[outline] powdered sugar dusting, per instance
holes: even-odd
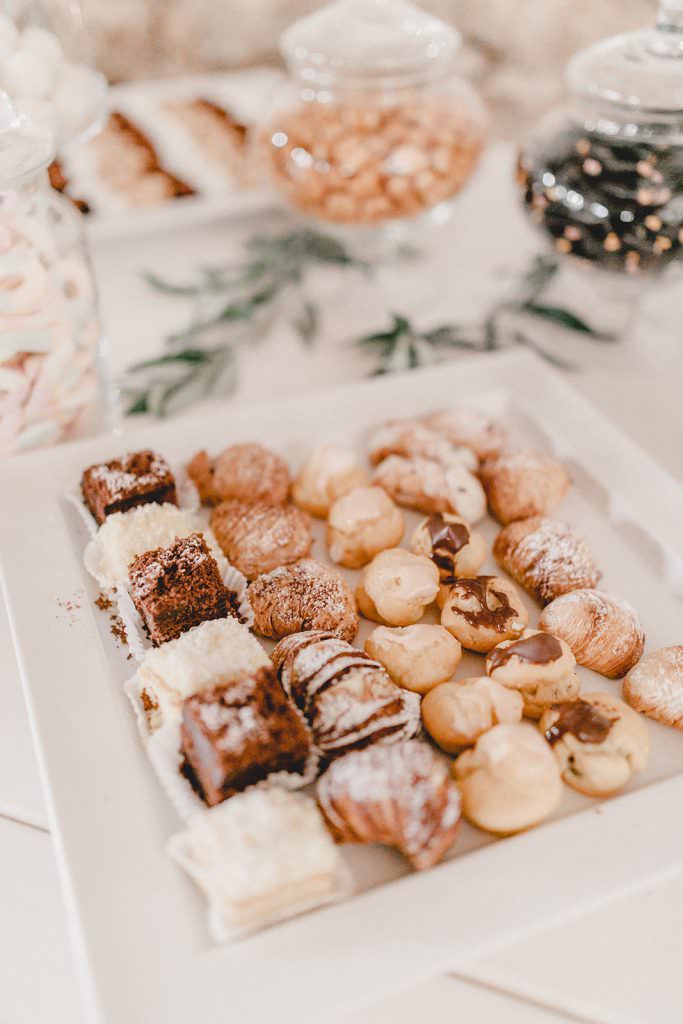
[[[683,644],[657,650],[643,658],[624,680],[624,698],[636,709],[661,722],[683,729]]]
[[[453,842],[460,815],[460,798],[456,787],[450,778],[447,763],[426,744],[416,740],[389,746],[382,744],[352,753],[334,762],[318,783],[318,799],[322,810],[341,839],[369,842],[376,841],[398,847],[418,869],[435,864]]]

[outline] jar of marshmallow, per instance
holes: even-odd
[[[99,361],[100,333],[94,282],[84,243],[80,215],[73,205],[50,187],[47,168],[54,154],[52,135],[16,111],[6,95],[0,92],[0,455],[65,440],[101,429],[105,419],[104,391]]]
[[[290,205],[306,216],[330,225],[408,227],[422,220],[445,220],[453,200],[475,171],[485,140],[486,117],[482,104],[470,86],[455,74],[455,57],[461,40],[456,30],[404,0],[337,0],[288,28],[281,39],[281,49],[291,75],[292,88],[281,95],[264,137],[272,184]]]
[[[34,123],[49,128],[59,149],[98,130],[105,111],[107,85],[105,77],[90,65],[88,39],[83,26],[77,0],[14,0],[10,6],[13,16],[0,12],[0,88],[9,95],[18,113],[27,115]]]

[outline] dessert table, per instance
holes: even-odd
[[[677,981],[678,908],[683,900],[683,859],[680,872],[623,900],[595,908],[458,967],[457,972],[392,996],[352,1018],[360,1022],[470,1019],[483,1022],[625,1021],[663,1024],[681,1020],[683,993]],[[262,341],[243,346],[238,355],[238,387],[232,399],[213,397],[183,413],[191,430],[192,419],[220,401],[251,402],[275,393],[296,393],[357,378],[368,371],[367,357],[347,343],[368,329],[383,330],[392,310],[427,326],[456,318],[468,321],[482,313],[511,269],[520,271],[539,244],[516,207],[511,171],[514,155],[510,147],[496,144],[488,150],[481,171],[458,203],[452,223],[435,232],[429,254],[400,264],[382,266],[371,280],[355,279],[349,303],[346,277],[314,274],[310,284],[322,313],[321,338],[313,348],[303,346],[289,325],[276,323]],[[79,1021],[83,1019],[49,831],[49,814],[44,804],[4,608],[0,614],[0,712],[4,741],[0,748],[0,848],[4,869],[0,884],[0,1023]],[[577,366],[570,375],[575,387],[683,483],[680,396],[683,385],[683,288],[678,280],[647,299],[634,336],[622,344],[606,346],[548,327],[543,340]],[[240,240],[276,221],[277,214],[252,215],[243,221],[184,226],[182,231],[96,242],[93,250],[113,373],[117,375],[133,361],[158,352],[163,336],[185,319],[187,311],[176,300],[150,290],[140,273],[147,270],[177,280],[190,277],[197,267],[231,259]],[[596,857],[627,856],[627,850],[596,851]],[[283,1007],[283,1020],[296,1018],[295,1008]]]

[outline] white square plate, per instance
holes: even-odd
[[[210,945],[201,897],[164,852],[165,842],[180,827],[145,759],[130,706],[120,686],[132,669],[108,633],[106,617],[92,607],[96,592],[81,566],[85,529],[64,495],[86,465],[136,447],[152,447],[181,462],[202,446],[214,451],[239,440],[258,440],[275,447],[296,464],[314,440],[360,441],[369,427],[391,417],[420,414],[462,400],[484,402],[509,418],[516,440],[544,446],[566,461],[576,484],[560,511],[589,541],[604,572],[603,586],[621,593],[640,610],[650,649],[680,641],[683,616],[683,490],[541,362],[527,354],[502,354],[358,384],[344,390],[249,406],[228,406],[216,416],[134,428],[123,438],[106,437],[9,460],[1,467],[0,556],[16,644],[54,830],[57,852],[91,1018],[112,1023],[322,1020],[448,969],[472,956],[683,867],[683,734],[652,724],[653,753],[647,770],[620,797],[598,804],[568,790],[556,819],[524,835],[495,842],[465,825],[448,862],[423,875],[407,874],[399,857],[390,851],[351,848],[345,853],[362,894],[227,947]],[[619,686],[582,670],[583,687],[619,690]]]

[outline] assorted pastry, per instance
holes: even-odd
[[[465,407],[378,427],[367,441],[367,468],[351,447],[320,445],[296,467],[261,443],[233,443],[214,455],[200,450],[178,476],[161,455],[145,449],[84,469],[80,502],[93,531],[85,562],[102,587],[120,599],[138,669],[126,688],[136,707],[150,758],[166,790],[192,800],[185,831],[172,839],[170,851],[208,895],[212,934],[220,941],[340,897],[348,890],[349,875],[338,848],[345,843],[380,844],[395,849],[418,871],[436,865],[456,843],[461,816],[478,829],[502,836],[530,828],[555,812],[565,784],[588,797],[609,797],[646,766],[651,738],[643,716],[683,729],[683,646],[643,655],[645,637],[636,612],[621,596],[598,589],[601,574],[586,543],[565,520],[552,517],[572,484],[562,464],[542,453],[511,450],[504,424]],[[491,548],[502,574],[482,574],[490,546],[475,526],[487,507],[501,525]],[[582,693],[577,664],[612,680],[623,678],[623,700],[607,689]],[[533,616],[518,585],[540,606]],[[311,517],[327,521],[314,535]]]

